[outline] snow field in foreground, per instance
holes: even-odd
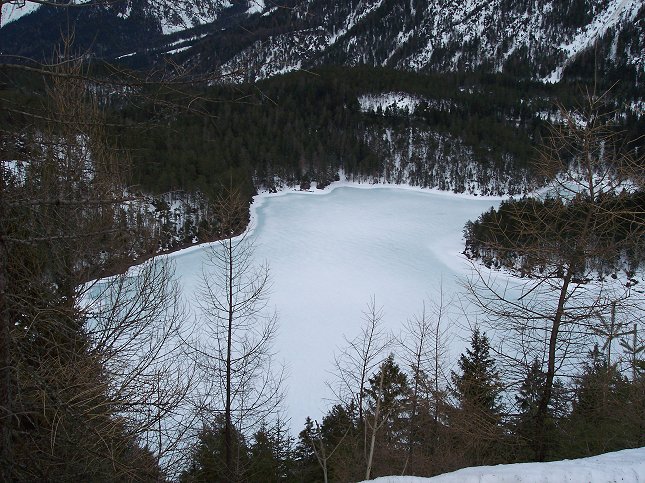
[[[645,448],[639,448],[620,451],[587,458],[541,463],[528,463],[465,468],[457,471],[429,478],[413,477],[397,477],[393,476],[377,478],[371,481],[375,483],[611,483],[637,483],[645,481]]]

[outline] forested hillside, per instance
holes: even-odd
[[[309,188],[313,181],[321,189],[341,175],[360,182],[406,184],[455,192],[488,195],[521,195],[544,184],[538,169],[538,148],[549,134],[550,125],[565,123],[562,109],[576,109],[589,85],[577,82],[547,85],[500,74],[421,74],[365,67],[351,69],[339,67],[287,74],[254,84],[205,86],[195,85],[181,92],[153,87],[138,89],[136,103],[126,103],[127,92],[96,86],[97,97],[106,110],[109,120],[106,134],[131,158],[136,189],[155,194],[186,191],[212,198],[226,185],[239,186],[248,198],[259,189],[273,190],[289,187]],[[627,103],[630,96],[619,83],[605,95],[605,111],[611,111],[612,129],[624,138],[620,149],[630,152],[643,148],[644,117],[640,116],[639,106]],[[5,69],[4,99],[38,112],[44,90],[41,79],[27,72],[16,75]],[[171,217],[162,215],[175,240],[207,239],[208,224],[201,215],[190,217],[192,227],[172,227]],[[28,130],[32,120],[21,109],[5,113],[5,119]],[[19,146],[6,146],[19,151],[8,155],[13,159],[23,159]],[[202,213],[208,210],[193,203],[191,211]],[[106,68],[99,65],[94,68],[100,78]],[[154,202],[157,212],[169,202]],[[164,241],[161,246],[173,246],[178,242]],[[190,98],[190,109],[181,104]]]
[[[451,74],[427,75],[368,68],[355,69],[329,68],[309,72],[293,73],[252,85],[210,87],[191,107],[205,110],[206,116],[178,112],[174,117],[162,119],[142,129],[119,130],[121,141],[134,152],[137,178],[143,186],[154,191],[174,189],[196,189],[212,194],[218,184],[233,179],[246,185],[247,193],[259,188],[273,189],[285,186],[307,186],[314,180],[321,188],[336,178],[340,169],[351,179],[372,182],[401,183],[460,192],[498,195],[523,193],[541,183],[534,170],[537,147],[547,133],[550,122],[562,122],[560,109],[575,106],[583,86],[575,84],[552,87],[500,75]],[[626,130],[625,136],[631,150],[644,121],[623,105],[619,89],[608,94],[609,105],[616,106],[616,129]],[[135,125],[154,116],[154,112],[138,109],[119,111],[120,120]]]

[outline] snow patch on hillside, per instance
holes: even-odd
[[[265,8],[265,4],[264,0],[250,0],[248,3],[249,6],[247,11],[247,15],[252,15],[256,13],[261,13],[263,12]]]
[[[620,451],[587,458],[541,463],[528,463],[465,468],[454,472],[430,478],[395,476],[377,478],[371,481],[375,483],[560,483],[603,483],[610,482],[633,483],[645,482],[645,448],[639,448]]]
[[[255,82],[273,76],[299,70],[303,64],[314,54],[323,50],[326,44],[325,32],[319,28],[296,31],[274,36],[262,41],[258,41],[224,64],[221,69],[221,75],[225,82],[239,83],[244,82]]]
[[[400,92],[391,92],[387,93],[362,95],[357,98],[362,112],[377,112],[380,110],[383,114],[389,109],[409,113],[413,112],[421,101],[420,97]]]
[[[370,4],[369,2],[359,2],[357,7],[347,18],[342,28],[337,31],[332,35],[329,36],[328,41],[329,46],[335,44],[337,40],[341,38],[363,19],[372,12],[379,8],[383,2],[383,0],[378,0]]]
[[[36,3],[30,2],[20,2],[18,3],[10,3],[2,4],[1,18],[1,22],[0,26],[5,26],[5,25],[18,19],[21,17],[31,13],[38,9],[40,5]]]
[[[166,35],[178,32],[200,25],[212,22],[216,19],[221,11],[232,6],[231,0],[220,0],[213,3],[203,3],[187,2],[183,1],[175,3],[168,13],[164,14],[164,18],[161,19],[162,32]]]

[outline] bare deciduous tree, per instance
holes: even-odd
[[[268,265],[256,265],[250,229],[246,227],[247,208],[238,190],[231,189],[216,203],[215,210],[219,225],[219,242],[214,243],[208,252],[208,258],[203,267],[203,277],[198,303],[204,318],[202,340],[197,346],[204,377],[212,383],[205,386],[208,414],[213,411],[224,411],[224,432],[225,464],[230,482],[238,478],[241,472],[233,450],[233,428],[244,435],[275,414],[282,399],[282,387],[283,371],[274,368],[272,346],[277,328],[277,315],[270,310],[268,297],[270,286]]]
[[[184,342],[192,334],[186,320],[183,301],[176,281],[172,261],[163,259],[151,259],[125,273],[96,281],[85,285],[83,298],[87,335],[91,343],[90,354],[100,364],[107,379],[107,392],[112,410],[118,415],[134,438],[151,451],[160,467],[170,476],[184,463],[193,425],[191,400],[196,384],[196,369]]]
[[[363,421],[365,389],[370,375],[383,361],[387,356],[387,352],[392,343],[392,336],[386,332],[383,326],[383,307],[377,307],[374,296],[368,303],[363,315],[364,322],[359,335],[351,340],[345,337],[346,347],[342,348],[340,353],[336,355],[334,360],[335,370],[334,375],[337,379],[332,383],[328,383],[338,400],[347,406],[355,405],[359,421]]]
[[[356,425],[362,428],[362,444],[357,445],[362,448],[363,460],[367,463],[369,456],[368,451],[368,439],[370,431],[365,417],[366,405],[365,397],[369,377],[381,364],[387,356],[387,352],[393,341],[392,335],[384,330],[383,323],[383,309],[378,307],[374,297],[367,303],[367,308],[363,313],[363,323],[360,334],[353,339],[349,339],[345,336],[346,347],[342,348],[340,353],[335,355],[334,362],[335,369],[334,374],[336,380],[328,385],[334,393],[336,398],[346,407],[358,411]]]
[[[615,132],[609,128],[600,111],[602,99],[590,96],[586,108],[578,112],[562,112],[566,124],[554,127],[548,144],[542,149],[539,161],[551,183],[548,197],[543,200],[531,199],[503,204],[499,211],[486,214],[486,225],[469,226],[471,238],[483,242],[476,256],[503,266],[522,278],[500,282],[477,265],[467,287],[471,299],[481,310],[494,336],[494,346],[507,362],[504,366],[525,373],[535,359],[544,363],[546,379],[535,418],[536,438],[533,444],[536,459],[546,459],[545,426],[555,378],[559,374],[575,374],[572,366],[587,349],[599,318],[611,316],[611,312],[632,310],[634,306],[630,279],[634,264],[624,262],[634,254],[638,265],[644,230],[629,202],[630,183],[625,174],[634,162],[619,149]],[[481,227],[488,231],[479,239]]]
[[[412,381],[410,399],[408,449],[404,467],[401,474],[405,474],[415,451],[422,441],[429,441],[431,446],[427,448],[420,448],[425,463],[432,465],[428,460],[431,454],[437,454],[439,441],[439,427],[442,410],[446,404],[446,385],[448,378],[444,370],[444,364],[447,348],[450,343],[449,328],[451,300],[446,300],[442,286],[427,309],[424,301],[421,313],[406,322],[399,343],[401,347],[401,358],[407,365],[410,371]]]

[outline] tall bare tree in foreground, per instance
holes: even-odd
[[[360,334],[351,340],[345,337],[346,346],[336,355],[334,360],[336,381],[329,384],[339,401],[348,406],[353,405],[358,413],[358,420],[362,423],[365,406],[364,400],[368,379],[373,372],[386,358],[388,349],[392,343],[392,336],[386,332],[383,326],[383,308],[377,306],[374,297],[368,303],[366,309],[363,313],[363,323]]]
[[[447,404],[447,390],[446,385],[449,378],[444,371],[447,348],[450,342],[448,333],[451,318],[450,311],[452,300],[447,299],[442,287],[436,294],[437,298],[430,301],[429,306],[424,302],[421,312],[405,323],[399,344],[401,348],[401,357],[410,372],[411,388],[409,413],[408,447],[404,467],[400,474],[406,474],[408,466],[418,470],[422,466],[425,472],[430,473],[432,468],[440,467],[438,461],[433,461],[433,455],[442,460],[439,446],[443,444],[440,428]]]
[[[356,414],[356,424],[363,441],[356,441],[358,451],[363,453],[363,460],[367,466],[369,456],[368,441],[371,431],[368,426],[365,414],[367,409],[366,394],[370,376],[381,364],[387,358],[387,352],[393,341],[392,336],[385,330],[383,322],[383,309],[377,306],[374,296],[368,303],[366,309],[363,313],[363,323],[360,334],[352,339],[345,338],[346,345],[334,359],[335,370],[334,372],[335,380],[328,384],[341,404]]]
[[[270,288],[268,265],[257,265],[254,258],[253,240],[247,227],[247,204],[238,190],[230,188],[216,203],[215,210],[219,225],[218,242],[213,244],[203,267],[203,278],[198,302],[203,316],[203,344],[198,346],[199,362],[210,385],[205,386],[207,417],[214,411],[222,411],[224,419],[223,429],[225,477],[226,481],[239,481],[244,469],[234,451],[234,433],[245,435],[276,413],[282,398],[282,370],[276,370],[273,361],[273,343],[277,328],[277,315],[270,310],[268,297]]]
[[[503,267],[518,278],[501,281],[479,266],[475,266],[474,275],[467,285],[470,297],[480,309],[489,326],[494,346],[506,360],[504,367],[526,374],[535,360],[544,365],[545,380],[534,419],[535,437],[532,444],[536,460],[545,460],[550,450],[546,442],[546,429],[555,378],[558,374],[573,375],[581,357],[588,349],[598,321],[611,316],[612,310],[632,314],[638,299],[632,297],[633,271],[643,260],[642,250],[645,231],[641,196],[635,192],[626,175],[635,164],[643,166],[643,159],[636,160],[619,144],[620,138],[608,125],[606,117],[601,115],[602,99],[590,96],[584,109],[579,112],[563,112],[565,125],[554,127],[547,145],[542,148],[538,162],[551,182],[551,190],[545,199],[532,198],[503,203],[499,210],[491,210],[466,228],[468,254],[490,266]],[[506,374],[518,382],[523,378],[519,373]]]

